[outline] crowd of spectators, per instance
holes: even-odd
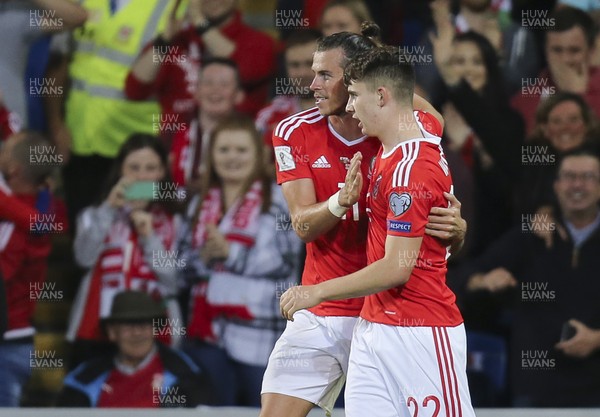
[[[200,404],[259,406],[261,381],[270,352],[286,324],[279,312],[279,296],[299,280],[305,256],[280,188],[274,182],[272,131],[282,119],[313,106],[311,64],[318,37],[342,31],[359,32],[362,21],[376,21],[383,29],[382,42],[398,46],[416,67],[417,91],[439,110],[445,121],[443,143],[468,229],[464,248],[449,259],[448,283],[455,292],[465,319],[470,352],[468,367],[474,406],[567,407],[600,407],[600,309],[597,299],[600,241],[600,8],[595,1],[563,0],[536,2],[509,0],[434,0],[427,2],[340,0],[264,0],[263,18],[250,25],[250,2],[235,0],[0,0],[0,34],[4,42],[0,65],[0,406],[18,407],[33,368],[42,368],[49,359],[34,343],[36,303],[46,300],[70,303],[66,337],[72,347],[64,362],[65,384],[54,404],[66,407],[193,407]],[[72,241],[72,258],[81,274],[69,300],[47,280],[48,257],[57,234]]]

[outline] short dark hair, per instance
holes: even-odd
[[[201,72],[207,67],[211,65],[221,65],[229,67],[234,71],[236,80],[239,87],[243,86],[242,85],[238,64],[233,60],[228,58],[218,57],[214,57],[212,58],[208,58],[202,61],[202,65],[200,71]]]
[[[555,174],[555,179],[559,178],[561,168],[564,162],[567,158],[574,157],[590,157],[595,159],[598,163],[600,171],[600,155],[590,146],[585,144],[570,150],[561,155]]]
[[[386,82],[390,87],[395,98],[399,101],[404,102],[408,100],[411,104],[414,91],[415,81],[415,71],[410,61],[405,55],[401,54],[397,47],[383,46],[371,50],[360,55],[347,66],[344,73],[344,81],[347,86],[352,82],[361,81],[367,83],[375,83]]]
[[[372,22],[363,22],[361,26],[361,34],[357,34],[348,32],[341,32],[319,39],[316,51],[321,52],[341,48],[343,52],[344,58],[342,63],[342,67],[346,67],[349,62],[355,59],[358,55],[374,48],[380,45],[379,37],[380,33],[380,27]]]
[[[590,125],[594,118],[593,111],[582,96],[575,93],[565,91],[561,91],[548,97],[541,101],[536,111],[536,123],[538,124],[547,123],[551,111],[559,104],[570,101],[575,103],[579,108],[586,126]]]
[[[590,146],[585,144],[578,147],[565,152],[561,156],[561,162],[559,163],[559,167],[563,160],[570,157],[591,157],[595,159],[600,163],[600,155]]]
[[[583,30],[588,46],[593,47],[595,40],[596,31],[593,19],[585,12],[576,8],[567,6],[563,6],[554,10],[550,17],[554,19],[554,25],[548,28],[548,33],[553,32],[564,32],[578,26]]]
[[[310,43],[318,41],[322,36],[321,32],[315,29],[308,28],[304,29],[297,29],[293,31],[286,37],[285,42],[285,48],[286,50],[300,45],[304,45]]]

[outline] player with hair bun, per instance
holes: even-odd
[[[307,255],[302,280],[303,285],[313,285],[360,270],[367,264],[366,245],[368,222],[366,207],[367,181],[356,183],[347,181],[350,166],[353,175],[368,179],[371,174],[368,164],[358,165],[352,163],[353,156],[359,152],[368,162],[374,159],[381,145],[377,139],[362,133],[358,121],[345,111],[349,93],[343,82],[344,68],[361,54],[378,46],[379,27],[372,23],[364,23],[362,35],[345,32],[337,33],[320,39],[313,60],[312,69],[315,75],[310,88],[314,93],[316,107],[296,114],[280,122],[272,135],[277,167],[277,177],[289,206],[293,226],[299,236],[307,245]],[[325,302],[314,308],[296,313],[294,322],[289,322],[272,353],[263,380],[261,417],[305,417],[316,404],[330,412],[345,381],[353,327],[363,306],[363,298]],[[456,207],[442,210],[428,233],[444,238],[447,242],[463,240],[465,226]],[[425,111],[419,114],[441,132],[440,116],[426,101],[416,96],[415,107]]]
[[[466,374],[466,338],[462,317],[455,303],[455,296],[446,284],[446,262],[451,250],[447,243],[426,234],[426,227],[430,210],[447,206],[446,196],[453,190],[451,175],[440,142],[441,130],[427,131],[423,112],[413,111],[414,69],[396,48],[383,47],[370,50],[354,60],[346,69],[345,77],[350,97],[346,111],[360,121],[362,133],[379,138],[382,144],[373,166],[367,198],[369,221],[367,248],[368,266],[353,273],[313,285],[290,288],[280,299],[284,317],[294,321],[305,308],[313,308],[321,303],[367,296],[353,334],[346,391],[346,417],[361,417],[372,415],[383,417],[422,415],[422,408],[427,408],[426,415],[474,417]],[[346,183],[361,187],[363,182],[361,168],[363,156],[357,151],[349,168]]]

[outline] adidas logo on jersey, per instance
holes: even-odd
[[[326,156],[321,156],[312,164],[312,168],[330,168],[331,166],[330,164],[325,157]]]

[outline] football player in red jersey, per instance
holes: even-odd
[[[313,71],[315,75],[311,87],[314,92],[317,107],[289,117],[280,122],[272,135],[277,167],[277,175],[290,209],[292,224],[297,233],[307,244],[307,254],[302,281],[304,285],[316,284],[360,270],[367,264],[366,245],[368,221],[365,208],[366,204],[367,181],[358,185],[344,182],[354,153],[360,152],[368,161],[374,158],[382,144],[376,138],[365,135],[352,115],[345,112],[348,93],[343,81],[344,66],[359,54],[377,46],[369,37],[376,35],[376,25],[366,25],[363,36],[344,32],[321,39],[313,58]],[[261,417],[304,417],[316,403],[329,412],[344,382],[348,363],[352,330],[362,308],[363,298],[325,302],[309,311],[297,312],[294,322],[289,324],[274,348],[263,380]],[[461,241],[464,234],[465,227],[457,208],[440,212],[438,225],[433,225],[430,233]],[[355,165],[354,176],[359,169],[363,178],[370,178],[369,164]],[[417,98],[416,107],[438,115],[425,100]],[[440,122],[429,113],[419,113],[441,131]]]
[[[378,137],[382,144],[375,161],[367,196],[367,210],[370,218],[367,246],[368,266],[354,273],[314,285],[291,288],[281,297],[282,314],[290,320],[296,319],[299,310],[335,300],[366,296],[359,320],[354,330],[346,391],[346,417],[417,415],[420,407],[431,408],[430,414],[467,417],[474,416],[466,375],[466,340],[462,317],[455,303],[455,296],[446,285],[446,263],[450,250],[447,243],[426,234],[425,229],[431,207],[446,207],[445,193],[452,193],[452,180],[440,141],[441,130],[428,131],[424,126],[430,122],[421,113],[413,110],[414,69],[395,48],[381,47],[362,54],[345,70],[350,98],[346,110],[358,119],[363,133]],[[358,152],[353,157],[345,182],[346,186],[363,187],[362,154]]]

